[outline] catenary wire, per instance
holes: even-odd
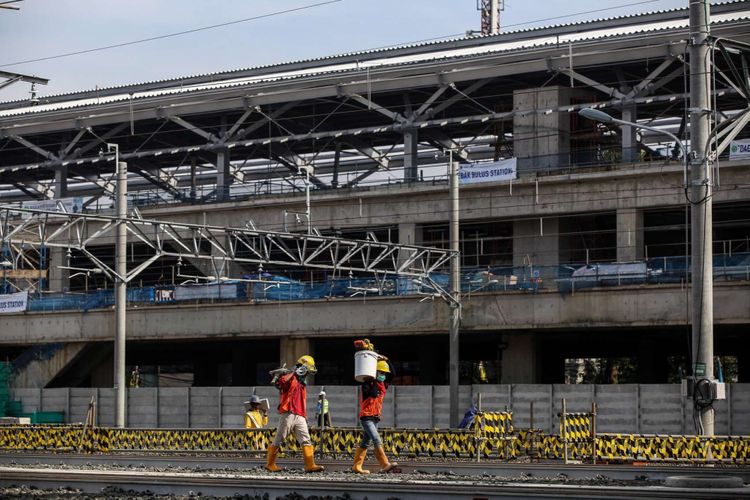
[[[138,44],[209,30],[252,21],[273,17],[281,15],[305,10],[330,4],[341,2],[345,0],[329,0],[294,8],[282,10],[260,15],[193,29],[131,41],[94,48],[39,58],[23,60],[10,63],[0,64],[0,67],[6,67],[50,60],[68,57]]]

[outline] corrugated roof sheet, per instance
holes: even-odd
[[[519,30],[493,35],[485,35],[403,45],[335,55],[286,63],[261,66],[220,73],[212,73],[105,88],[87,92],[62,94],[47,97],[47,99],[72,97],[67,101],[23,107],[13,107],[0,112],[0,118],[49,111],[61,110],[169,95],[288,80],[310,76],[328,75],[378,67],[395,66],[521,50],[577,41],[605,39],[642,33],[649,33],[687,27],[687,8],[665,10],[586,21]],[[712,23],[716,25],[750,18],[750,6],[746,0],[737,0],[713,5],[722,6],[746,5],[746,9],[713,16]],[[596,28],[602,23],[623,20],[636,20],[655,15],[681,13],[686,15],[666,22],[630,23]],[[292,65],[330,61],[342,58],[340,63],[329,65],[320,65],[298,70],[283,70]],[[553,35],[552,31],[573,27],[585,28],[591,26],[593,30],[579,30],[569,34]],[[435,52],[409,54],[408,49],[435,47]],[[353,60],[356,56],[382,54],[382,58],[363,61]],[[270,71],[256,76],[233,76],[247,71]],[[184,80],[209,78],[213,81],[184,85]],[[452,42],[480,42],[461,48],[451,47]],[[125,93],[129,89],[136,86],[146,87],[150,85],[158,88]],[[123,93],[98,97],[95,92],[117,91],[121,89]],[[539,38],[522,37],[517,41],[510,41],[518,35],[531,35],[539,33]],[[13,101],[4,104],[21,104],[26,101]],[[174,87],[164,87],[164,83],[174,83]],[[279,71],[271,74],[274,68]]]

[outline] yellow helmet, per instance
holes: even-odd
[[[386,373],[390,373],[390,370],[388,362],[384,360],[378,360],[377,363],[376,370],[380,372]]]
[[[314,373],[317,371],[313,357],[309,355],[303,355],[297,360],[297,364],[305,366],[309,372]]]

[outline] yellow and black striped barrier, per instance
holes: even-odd
[[[476,434],[475,439],[478,444],[479,458],[498,458],[509,459],[517,457],[517,449],[512,443],[517,439],[513,435],[512,412],[508,411],[502,412],[492,412],[482,411],[477,414],[473,424]]]
[[[0,426],[0,450],[25,451],[44,451],[105,453],[118,451],[183,452],[231,452],[264,453],[274,434],[274,429],[247,430],[243,429],[121,429],[64,425],[35,425],[31,426]],[[526,456],[543,459],[564,459],[565,440],[560,435],[549,435],[522,430],[510,436],[492,431],[478,440],[476,430],[383,429],[381,435],[387,452],[394,457],[424,457],[440,459],[465,458],[477,458],[477,452],[482,458],[509,459]],[[712,437],[653,435],[596,434],[595,453],[597,461],[620,462],[642,461],[647,462],[723,463],[750,464],[750,436],[720,436]],[[317,452],[331,455],[352,456],[361,439],[361,430],[353,428],[334,428],[325,430],[311,429],[311,437]],[[568,441],[569,459],[583,460],[591,456],[591,443],[586,441]],[[299,453],[299,447],[291,436],[282,448],[285,453]]]
[[[597,459],[596,450],[596,404],[592,402],[592,408],[590,413],[585,412],[571,413],[567,412],[566,405],[566,401],[563,397],[561,401],[562,412],[558,415],[560,419],[559,430],[559,435],[562,442],[562,455],[566,465],[571,460],[590,460],[595,464]],[[548,445],[542,449],[546,451]]]

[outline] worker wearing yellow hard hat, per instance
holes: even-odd
[[[280,391],[280,402],[278,408],[280,415],[279,423],[273,442],[268,448],[266,469],[274,473],[282,469],[276,465],[276,459],[281,445],[289,434],[293,433],[296,439],[302,448],[306,472],[316,472],[324,470],[324,467],[315,464],[313,453],[313,448],[308,429],[306,405],[307,396],[306,391],[306,378],[308,374],[313,374],[317,371],[313,357],[305,354],[299,358],[293,370],[289,370],[283,367],[270,372],[273,377],[272,381]]]

